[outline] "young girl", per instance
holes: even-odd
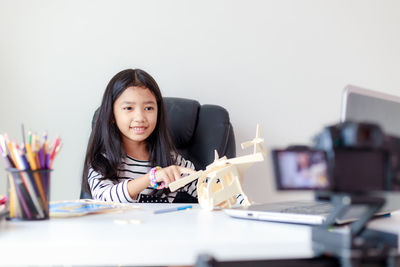
[[[91,193],[93,199],[105,201],[122,202],[196,202],[197,194],[196,187],[197,181],[190,183],[176,192],[171,192],[167,189],[170,183],[179,179],[183,173],[193,173],[194,166],[191,162],[184,159],[177,153],[168,132],[164,104],[160,90],[154,79],[145,71],[138,69],[127,69],[116,74],[111,80],[106,88],[93,130],[88,145],[84,166],[82,183],[86,192]]]

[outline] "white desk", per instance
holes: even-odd
[[[121,213],[114,213],[62,219],[52,219],[45,221],[1,221],[0,226],[0,265],[68,265],[193,265],[199,253],[208,253],[220,260],[232,260],[307,257],[312,257],[311,234],[310,228],[306,226],[233,219],[229,217],[221,211],[209,212],[202,210],[197,206],[193,209],[161,214],[153,214],[152,210],[162,208],[176,206],[172,204],[137,204],[142,209],[125,211]],[[125,220],[133,219],[142,220],[141,224],[117,224],[114,220]]]

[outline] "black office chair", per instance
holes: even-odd
[[[224,156],[231,158],[236,156],[235,138],[233,130],[227,110],[220,106],[206,104],[201,106],[198,101],[189,99],[169,97],[164,97],[168,124],[171,136],[178,151],[184,158],[190,160],[195,166],[196,170],[204,170],[214,159],[214,150],[216,150],[221,157]],[[86,193],[82,187],[80,198],[92,198],[91,195]],[[93,127],[97,117],[97,109],[91,122]]]
[[[214,150],[216,150],[221,157],[225,155],[229,158],[236,157],[235,139],[232,125],[231,125],[228,112],[220,106],[214,105],[201,105],[198,101],[189,99],[168,97],[164,97],[169,128],[173,141],[179,152],[183,157],[190,160],[195,166],[197,170],[202,170],[214,160]]]

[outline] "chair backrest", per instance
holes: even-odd
[[[213,162],[214,158],[214,150],[217,151],[220,157],[225,156],[232,158],[236,156],[236,150],[234,133],[227,110],[220,106],[207,104],[201,105],[198,101],[190,99],[170,97],[163,97],[166,109],[168,125],[172,139],[179,153],[186,159],[190,160],[195,166],[196,170],[204,170],[206,166]],[[91,198],[91,195],[86,193],[82,187],[80,198]],[[92,129],[97,120],[97,109],[92,119]]]
[[[173,141],[179,152],[183,157],[193,162],[197,170],[202,170],[214,160],[214,150],[216,150],[220,156],[226,155],[229,159],[236,156],[235,138],[232,125],[231,125],[228,112],[220,106],[216,105],[201,105],[198,101],[189,99],[168,97],[164,97],[169,128]]]

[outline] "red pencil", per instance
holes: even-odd
[[[55,140],[54,145],[52,151],[50,155],[50,161],[49,159],[50,163],[49,166],[51,169],[52,163],[57,152],[58,149],[59,151],[60,141],[60,137],[57,137]]]

